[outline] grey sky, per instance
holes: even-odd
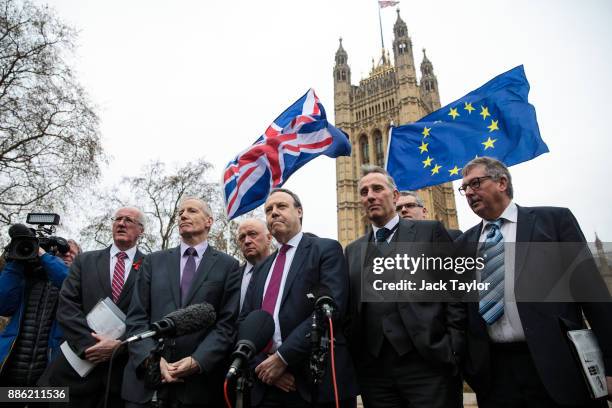
[[[75,64],[82,82],[99,108],[104,146],[113,159],[105,173],[105,183],[112,183],[154,158],[170,163],[204,157],[215,165],[219,180],[222,168],[235,154],[252,143],[280,112],[312,86],[333,118],[333,92],[332,69],[340,35],[348,55],[354,84],[369,72],[372,60],[381,54],[376,0],[242,1],[96,1],[56,0],[48,2],[64,20],[80,29],[78,56]],[[515,181],[515,201],[522,205],[547,205],[568,206],[575,214],[590,241],[596,230],[603,241],[612,240],[611,136],[609,121],[612,110],[612,2],[607,0],[489,1],[405,1],[400,2],[401,16],[407,24],[418,68],[424,46],[438,79],[442,106],[460,97],[499,74],[522,63],[531,85],[530,101],[535,105],[543,139],[549,145],[550,153],[511,168]],[[305,207],[304,228],[321,236],[336,237],[335,165],[333,160],[319,157],[293,176],[285,186],[298,192]],[[393,7],[382,9],[385,44],[389,49],[396,14]],[[465,230],[478,221],[457,194],[460,226]]]

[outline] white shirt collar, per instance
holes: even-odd
[[[508,222],[517,223],[518,211],[517,205],[512,201],[511,201],[502,213],[499,218],[504,220],[504,222]],[[495,220],[483,220],[483,230],[486,229],[487,225],[493,222]]]
[[[300,231],[290,239],[286,244],[290,245],[291,247],[291,249],[296,249],[299,244],[300,243],[303,236],[303,232],[301,231]],[[282,246],[283,244],[278,243]]]
[[[198,258],[202,258],[204,253],[208,247],[208,243],[206,239],[204,241],[192,247],[196,250]],[[180,248],[181,252],[181,256],[184,256],[186,250],[191,247],[191,246],[181,241]]]
[[[399,215],[396,214],[383,228],[386,228],[392,231],[399,222]],[[373,233],[375,237],[376,233],[380,228],[372,224],[373,232]]]
[[[135,246],[127,250],[123,251],[121,250],[113,243],[110,250],[110,255],[111,259],[116,256],[119,252],[125,252],[128,258],[133,262],[137,250],[137,246]]]
[[[251,273],[253,269],[254,265],[252,264],[248,261],[246,261],[246,263],[244,273],[247,274]]]

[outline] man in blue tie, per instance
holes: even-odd
[[[181,202],[178,213],[181,242],[177,247],[152,253],[145,258],[126,319],[127,335],[131,336],[149,330],[150,324],[161,319],[169,313],[194,304],[206,302],[214,307],[217,319],[212,327],[166,341],[160,363],[160,372],[163,385],[157,389],[157,398],[174,407],[210,408],[222,406],[223,365],[232,345],[234,334],[234,324],[237,317],[240,292],[239,264],[235,259],[213,248],[207,240],[213,221],[211,209],[202,199],[188,197]],[[127,401],[126,407],[148,406],[155,390],[146,388],[140,376],[151,362],[149,358],[156,344],[152,338],[130,344],[129,350],[130,358],[125,370],[122,392],[122,397]]]
[[[456,243],[465,256],[482,256],[485,265],[477,274],[481,282],[488,283],[489,290],[479,293],[479,302],[470,304],[468,310],[468,356],[465,366],[466,379],[476,392],[479,407],[562,407],[605,406],[604,401],[592,402],[577,364],[571,354],[563,327],[578,328],[585,327],[583,314],[595,332],[603,353],[609,393],[612,390],[612,303],[603,301],[607,292],[590,254],[575,266],[570,266],[576,259],[569,253],[572,248],[585,246],[585,239],[573,214],[567,208],[547,207],[523,207],[513,203],[513,189],[511,175],[504,164],[492,158],[482,157],[473,160],[464,167],[462,185],[458,191],[466,197],[468,205],[483,221],[458,238]],[[539,298],[539,293],[547,293],[550,288],[534,293],[533,288],[542,289],[550,280],[551,286],[558,285],[562,276],[573,269],[574,275],[582,284],[588,281],[594,301],[582,298],[574,302],[562,301],[556,302]]]

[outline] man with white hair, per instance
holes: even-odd
[[[133,289],[142,261],[143,255],[137,248],[138,241],[144,230],[144,215],[138,208],[126,207],[117,210],[111,219],[112,223],[113,244],[105,249],[86,252],[76,256],[60,292],[57,314],[57,318],[69,347],[81,358],[98,365],[84,379],[74,370],[62,354],[50,365],[43,381],[52,386],[68,386],[70,390],[70,401],[68,406],[79,407],[95,407],[104,401],[108,368],[108,363],[114,350],[120,346],[121,341],[94,332],[87,323],[86,316],[101,299],[110,298],[123,312],[127,313]],[[108,406],[118,407],[122,405],[120,394],[123,370],[128,357],[124,354],[116,357],[113,362]]]
[[[152,323],[179,309],[200,303],[209,303],[216,311],[216,322],[211,326],[166,342],[159,363],[159,373],[162,383],[157,389],[157,399],[174,407],[222,407],[223,365],[233,344],[240,292],[239,264],[236,259],[213,248],[207,240],[213,221],[212,213],[208,204],[198,198],[186,198],[181,202],[178,213],[181,242],[177,247],[152,253],[145,258],[126,320],[127,334],[131,336],[148,330]],[[136,374],[157,363],[149,358],[156,347],[155,341],[150,338],[131,344],[129,348],[130,359],[125,371],[122,394],[127,407],[149,406],[155,390],[145,387],[144,382]]]
[[[242,277],[241,285],[240,304],[240,310],[244,302],[245,295],[249,285],[254,267],[256,265],[268,257],[270,253],[272,236],[269,231],[265,222],[256,218],[250,218],[241,222],[238,228],[237,237],[241,251],[246,261],[240,268],[240,273]]]

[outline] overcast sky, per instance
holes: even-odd
[[[105,183],[112,184],[154,158],[173,163],[204,157],[216,166],[214,177],[220,180],[222,168],[237,153],[251,144],[279,113],[312,86],[333,119],[333,63],[340,36],[347,51],[354,85],[369,73],[372,59],[380,56],[380,37],[376,0],[192,1],[125,0],[119,1],[54,0],[46,3],[51,5],[61,18],[80,31],[75,67],[82,82],[99,109],[104,148],[112,159],[105,171]],[[515,201],[521,205],[552,205],[569,207],[577,217],[588,240],[593,240],[595,230],[604,241],[612,241],[611,129],[612,99],[612,2],[608,0],[409,1],[403,0],[398,7],[411,35],[417,68],[425,47],[438,79],[442,106],[449,103],[513,67],[523,63],[531,85],[530,102],[535,105],[542,136],[551,152],[511,168],[515,186]],[[304,228],[321,236],[336,237],[335,161],[321,156],[307,165],[284,185],[300,194],[305,207]],[[462,197],[456,195],[460,227],[465,230],[478,222]],[[394,8],[382,9],[385,44],[389,49],[396,14]]]

